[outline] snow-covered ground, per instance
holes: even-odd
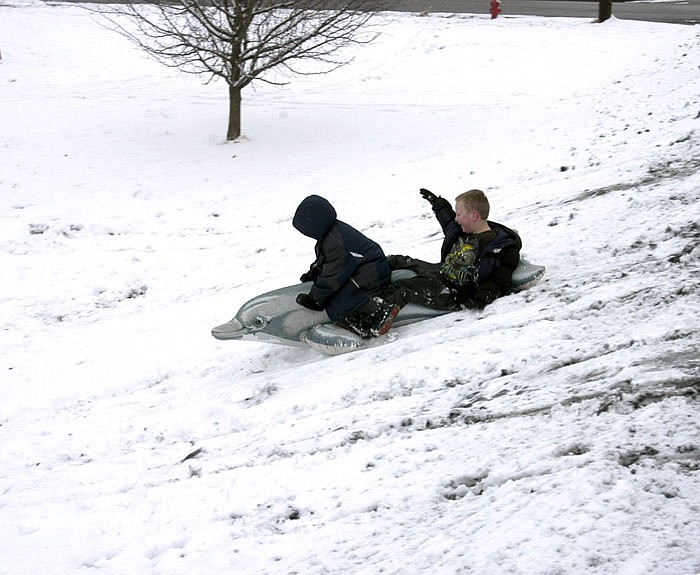
[[[261,85],[245,94],[242,140],[225,144],[226,89],[157,65],[77,6],[5,2],[0,7],[0,446],[0,573],[10,575],[103,573],[176,574],[693,575],[700,572],[700,336],[700,27],[613,20],[600,25],[581,19],[387,14],[376,43],[354,49],[355,62],[331,75],[297,78],[284,88]],[[519,229],[527,258],[547,266],[547,277],[532,289],[497,301],[481,313],[460,312],[400,329],[390,345],[337,357],[261,343],[216,341],[209,328],[230,319],[241,304],[257,293],[295,282],[311,261],[313,244],[290,226],[294,208],[309,192],[324,195],[336,206],[340,218],[363,230],[389,252],[438,259],[440,229],[417,190],[421,185],[449,198],[478,186],[492,199],[492,219]]]

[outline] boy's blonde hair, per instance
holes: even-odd
[[[482,220],[487,220],[490,210],[490,205],[488,200],[483,191],[476,189],[472,189],[457,196],[455,200],[457,202],[461,202],[466,209],[475,209],[480,215]]]

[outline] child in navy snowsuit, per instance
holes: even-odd
[[[386,303],[379,296],[391,283],[391,271],[387,258],[379,245],[351,226],[337,219],[336,211],[327,200],[317,195],[311,195],[304,199],[297,208],[293,220],[293,226],[303,234],[316,240],[315,252],[316,258],[309,270],[299,279],[313,282],[310,292],[299,294],[297,303],[310,309],[325,310],[332,321],[350,329],[364,337],[383,335],[389,330],[400,308],[396,305]]]

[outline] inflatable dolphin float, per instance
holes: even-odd
[[[311,281],[281,288],[256,296],[244,304],[231,320],[212,329],[212,336],[219,340],[249,340],[298,347],[309,346],[325,354],[336,355],[374,346],[394,339],[392,332],[379,338],[365,339],[331,322],[325,311],[313,311],[296,304],[296,296],[300,293],[309,293]],[[513,288],[519,291],[537,283],[544,274],[546,267],[532,264],[522,258],[512,277]],[[397,327],[446,314],[452,312],[431,309],[413,304],[409,304],[402,308],[392,326]],[[414,272],[407,270],[393,270],[392,281],[413,276]]]

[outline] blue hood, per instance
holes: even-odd
[[[293,226],[301,233],[318,241],[322,240],[327,234],[330,229],[337,221],[337,215],[335,210],[331,204],[324,198],[317,195],[310,195],[303,200],[298,207],[293,218]]]

